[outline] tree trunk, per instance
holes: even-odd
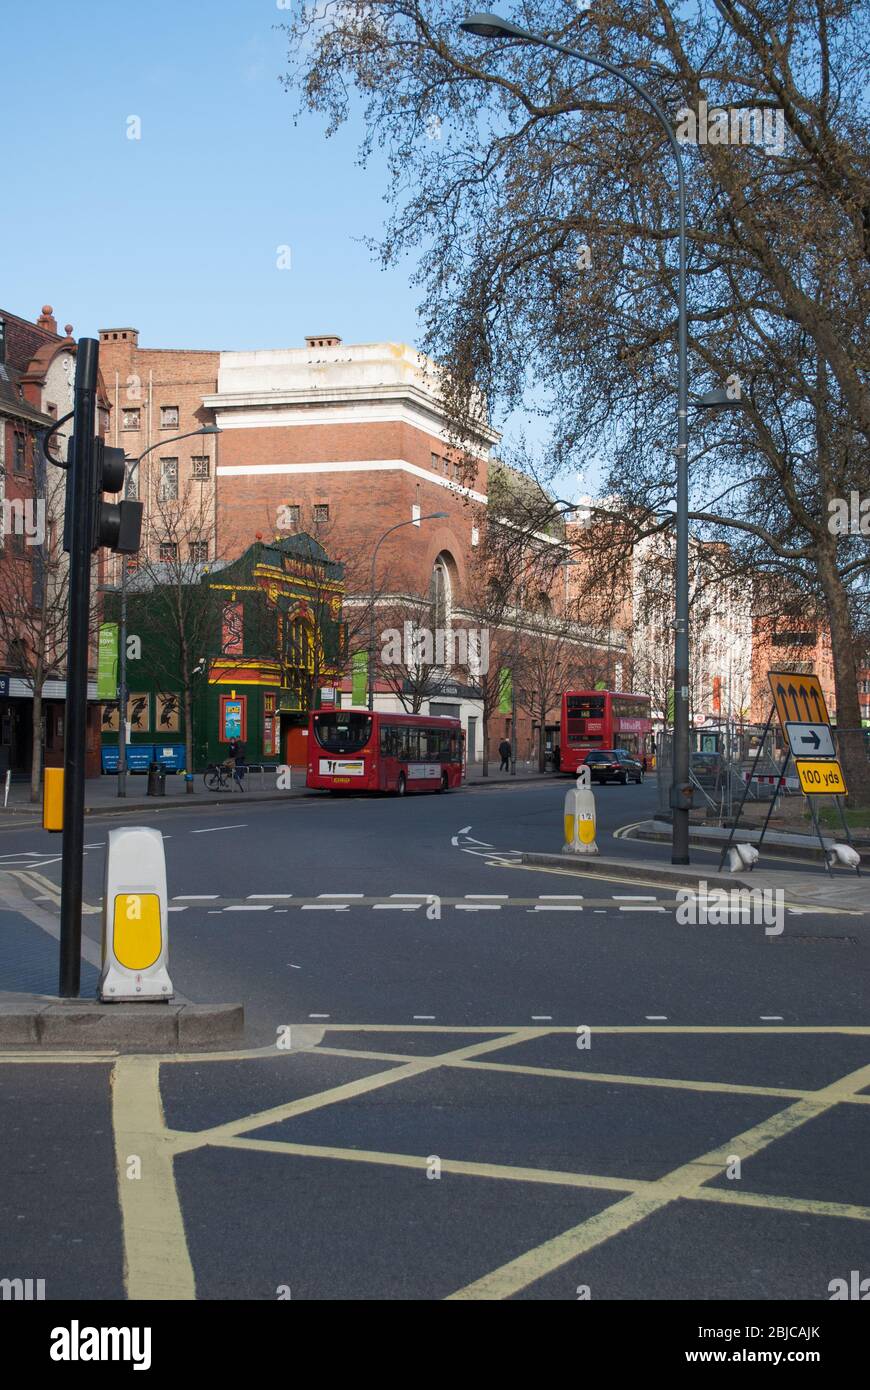
[[[488,761],[489,721],[488,712],[484,711],[481,718],[482,732],[482,776],[487,778],[489,774]]]
[[[42,727],[43,713],[42,680],[34,680],[33,693],[32,716],[32,761],[30,787],[30,799],[32,803],[39,803],[41,796],[42,758],[43,746]]]
[[[546,743],[545,714],[542,714],[540,719],[539,732],[538,769],[540,773],[544,773],[546,769]]]
[[[847,595],[836,569],[834,554],[826,546],[818,555],[818,572],[825,596],[831,641],[837,715],[837,744],[849,793],[848,803],[850,807],[870,807],[870,767],[862,728],[858,695],[855,639]]]

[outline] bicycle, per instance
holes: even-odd
[[[210,764],[203,775],[204,784],[209,791],[231,791],[232,771],[221,764]]]

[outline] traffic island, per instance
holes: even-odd
[[[702,879],[711,888],[739,889],[750,887],[750,882],[733,874],[718,874],[701,865],[673,866],[624,857],[567,853],[549,853],[527,852],[521,855],[521,863],[526,866],[565,870],[579,875],[696,889]]]
[[[36,995],[27,999],[0,1001],[0,1048],[41,1047],[55,1050],[111,1048],[123,1050],[171,1052],[241,1043],[244,1037],[244,1007],[240,1004],[197,1004],[167,1001],[115,1004],[83,999],[61,999]]]

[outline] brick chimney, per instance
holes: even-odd
[[[57,334],[57,323],[53,313],[52,305],[44,305],[41,313],[36,322],[38,327],[53,334]]]
[[[332,334],[319,334],[315,335],[306,335],[306,345],[309,349],[323,347],[336,347],[341,345],[342,340],[339,336]]]

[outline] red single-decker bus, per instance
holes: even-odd
[[[560,771],[575,773],[590,751],[623,748],[641,762],[651,751],[651,702],[649,696],[602,690],[566,691],[562,697],[560,737]]]
[[[406,793],[447,790],[460,785],[464,774],[464,746],[461,722],[455,718],[345,708],[313,711],[309,721],[307,787],[348,792],[356,791]]]

